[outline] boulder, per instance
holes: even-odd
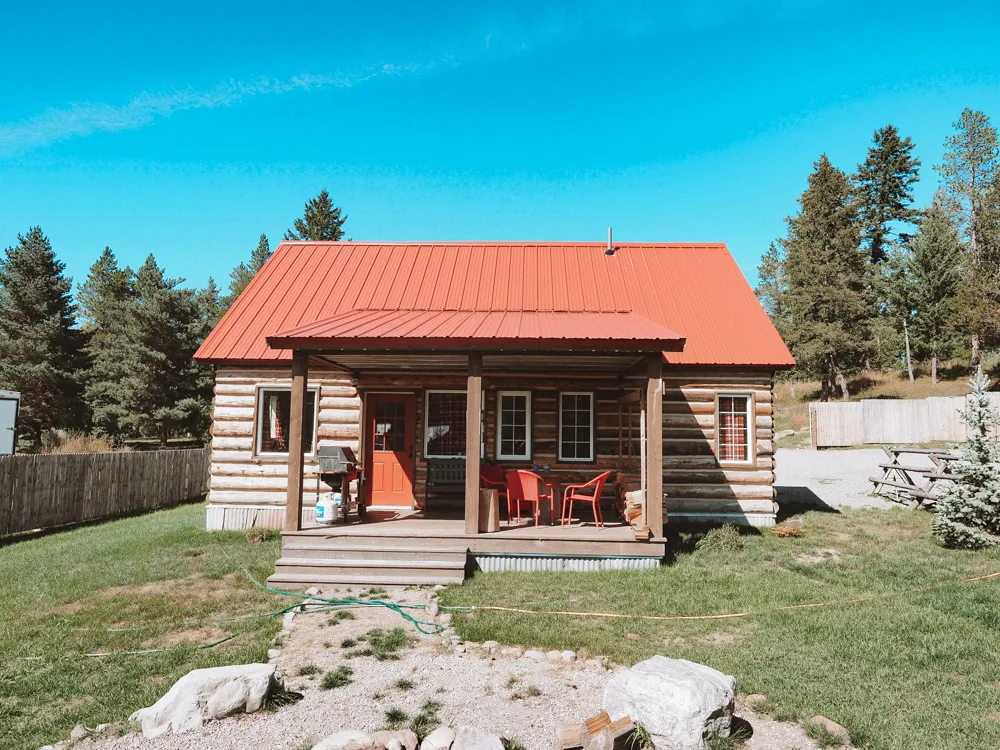
[[[375,732],[372,736],[376,745],[384,745],[388,750],[392,750],[397,745],[405,750],[417,750],[419,740],[416,734],[411,730],[402,730],[398,731],[381,731]]]
[[[76,741],[86,738],[90,733],[88,729],[82,724],[77,724],[72,728],[70,735],[70,739]]]
[[[523,657],[527,659],[534,660],[546,660],[546,654],[541,651],[532,649],[523,652]]]
[[[425,609],[429,617],[433,618],[437,617],[440,611],[440,607],[439,603],[437,599],[432,599]]]
[[[452,750],[504,750],[504,740],[501,736],[468,726],[460,726],[456,732],[456,736],[452,745]]]
[[[141,723],[144,736],[154,738],[170,731],[177,733],[194,729],[213,719],[220,719],[236,713],[252,713],[261,709],[269,695],[283,688],[283,682],[274,665],[262,664],[247,664],[194,670],[178,680],[164,696],[152,706],[138,710],[129,719]]]
[[[493,652],[492,651],[500,647],[499,641],[492,640],[482,641],[482,649]]]
[[[626,670],[621,670],[611,677],[605,690],[604,707],[613,720],[627,716],[647,729],[657,750],[709,750],[709,739],[729,736],[734,708],[735,679],[707,666],[684,660],[655,656]]]
[[[441,726],[426,736],[420,746],[420,750],[449,750],[454,742],[456,735],[455,730],[447,726]]]
[[[615,736],[613,731],[609,727],[605,727],[595,734],[588,736],[584,745],[584,750],[614,750],[615,742]]]
[[[343,730],[330,735],[313,746],[312,750],[361,750],[385,747],[377,743],[373,735],[358,730]]]
[[[563,659],[562,658],[562,652],[555,650],[549,650],[545,655],[547,660],[552,663],[561,663]]]
[[[523,649],[516,647],[504,647],[501,651],[501,656],[507,656],[516,658],[520,658],[524,653]]]
[[[576,652],[569,650],[565,650],[561,652],[561,661],[564,663],[572,663],[576,662],[577,658]]]

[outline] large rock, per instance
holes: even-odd
[[[236,713],[251,713],[261,709],[270,693],[283,689],[283,682],[274,665],[264,664],[249,664],[194,670],[178,680],[168,692],[152,706],[138,710],[130,718],[141,723],[145,737],[154,738],[170,731],[177,733],[194,729],[213,719],[220,719]]]
[[[641,723],[649,732],[657,750],[709,750],[709,738],[729,736],[734,708],[735,679],[707,666],[684,660],[656,656],[612,676],[605,690],[604,707],[613,720],[628,715],[635,723]]]
[[[501,736],[471,727],[463,726],[458,728],[451,750],[504,750],[504,741]]]
[[[372,735],[375,741],[375,744],[385,746],[388,750],[392,750],[396,743],[405,750],[417,750],[419,740],[417,735],[411,730],[390,731],[386,730],[376,732]]]
[[[420,746],[420,750],[449,750],[456,737],[455,730],[447,726],[441,726],[426,736]]]

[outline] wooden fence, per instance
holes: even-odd
[[[0,535],[101,519],[172,506],[199,497],[207,492],[210,448],[140,452],[0,456]]]
[[[905,399],[874,399],[855,402],[822,402],[809,404],[810,432],[813,447],[838,447],[868,444],[911,444],[938,441],[963,442],[968,438],[967,428],[960,415],[965,406],[965,396],[952,397],[933,397],[921,400]],[[995,409],[1000,409],[1000,393],[990,393],[989,397]]]

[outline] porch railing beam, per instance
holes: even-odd
[[[648,359],[645,417],[646,415],[646,443],[645,480],[646,496],[644,506],[646,510],[646,522],[653,536],[660,537],[663,532],[663,425],[663,363],[661,353]]]
[[[467,384],[466,449],[465,513],[465,534],[478,534],[479,528],[480,455],[482,408],[482,372],[483,358],[481,353],[469,354]]]
[[[306,421],[305,416],[305,406],[308,378],[308,353],[295,351],[293,355],[292,366],[288,444],[288,472],[286,510],[284,527],[286,531],[298,531],[302,529],[303,478],[304,456],[306,451],[305,438]]]

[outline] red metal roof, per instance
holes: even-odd
[[[477,348],[496,350],[506,347],[525,347],[607,349],[630,349],[682,351],[685,339],[676,333],[633,312],[452,310],[354,310],[267,337],[270,347],[281,349],[330,349],[448,347],[475,342]]]
[[[357,243],[283,242],[197,351],[198,360],[220,363],[290,360],[292,351],[269,348],[266,337],[355,311],[574,312],[634,314],[687,338],[683,352],[665,352],[667,363],[788,367],[795,363],[724,244],[619,244],[613,256],[605,255],[603,243]]]

